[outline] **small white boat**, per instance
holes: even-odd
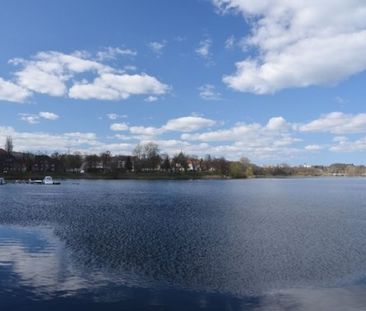
[[[5,179],[1,177],[0,178],[0,185],[5,185],[6,183]]]
[[[54,179],[50,176],[46,176],[42,181],[42,184],[47,185],[60,185],[60,182],[56,182],[52,180]]]
[[[42,180],[44,181],[42,181],[44,185],[52,185],[54,184],[53,180],[51,176],[47,176]]]

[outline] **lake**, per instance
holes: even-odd
[[[366,178],[301,178],[285,179],[162,181],[65,181],[59,186],[24,185],[8,184],[0,187],[0,310],[7,310],[261,310],[366,310]]]

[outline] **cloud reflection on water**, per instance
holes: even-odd
[[[76,297],[80,295],[85,297],[85,293],[93,292],[92,296],[87,296],[92,301],[100,303],[112,303],[136,299],[135,291],[139,290],[136,288],[120,287],[116,284],[125,285],[123,278],[104,274],[100,272],[89,274],[73,264],[72,259],[65,246],[54,234],[52,229],[48,227],[34,227],[0,226],[0,266],[1,286],[0,291],[8,291],[14,295],[22,288],[33,294],[32,300],[50,300],[61,297]],[[220,299],[220,295],[216,294],[192,293],[181,291],[172,292],[178,302],[185,301],[196,307],[202,309],[213,309],[215,305],[221,305],[222,310],[252,310],[259,311],[294,310],[298,311],[325,310],[339,311],[356,310],[366,310],[366,289],[361,286],[349,288],[303,288],[275,291],[259,297],[234,298],[232,297],[225,302],[215,303],[216,299]],[[161,289],[149,295],[145,293],[142,300],[149,306],[173,306],[170,294]],[[111,281],[115,282],[114,286],[108,287]]]

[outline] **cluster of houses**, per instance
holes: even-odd
[[[0,148],[0,173],[6,174],[9,173],[23,173],[28,171],[37,172],[52,172],[56,170],[56,164],[54,160],[50,157],[46,155],[33,155],[25,153],[17,152],[8,153],[4,150]]]

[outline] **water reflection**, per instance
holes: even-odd
[[[137,310],[141,308],[148,310],[186,310],[187,305],[190,309],[229,310],[254,310],[258,311],[281,310],[295,310],[299,311],[324,310],[342,311],[349,310],[364,310],[366,306],[366,288],[361,286],[349,288],[336,288],[332,289],[316,288],[282,290],[255,297],[233,297],[217,294],[182,291],[170,289],[154,289],[130,287],[119,277],[88,271],[84,271],[74,266],[64,243],[55,236],[52,229],[47,227],[34,227],[0,226],[0,307],[11,307],[15,310],[20,309],[26,305],[29,310],[46,310],[51,307],[55,310],[62,310],[66,304],[70,310],[84,308],[91,310],[101,309],[108,307],[108,310],[120,310],[125,308],[131,310]]]
[[[54,236],[51,228],[42,227],[26,228],[18,227],[0,226],[0,261],[1,285],[2,289],[21,287],[30,289],[38,296],[66,295],[85,288],[91,288],[99,285],[106,279],[97,274],[93,275],[92,279],[74,268],[62,242]]]
[[[265,310],[361,310],[365,306],[366,238],[366,181],[352,180],[347,183],[326,183],[310,181],[267,180],[247,182],[86,182],[76,186],[65,182],[61,188],[44,188],[11,185],[0,189],[0,253],[0,308],[18,310],[23,306],[34,306],[24,310],[57,310],[86,308],[90,310],[102,310],[105,306],[110,310]],[[306,191],[315,195],[306,197]]]

